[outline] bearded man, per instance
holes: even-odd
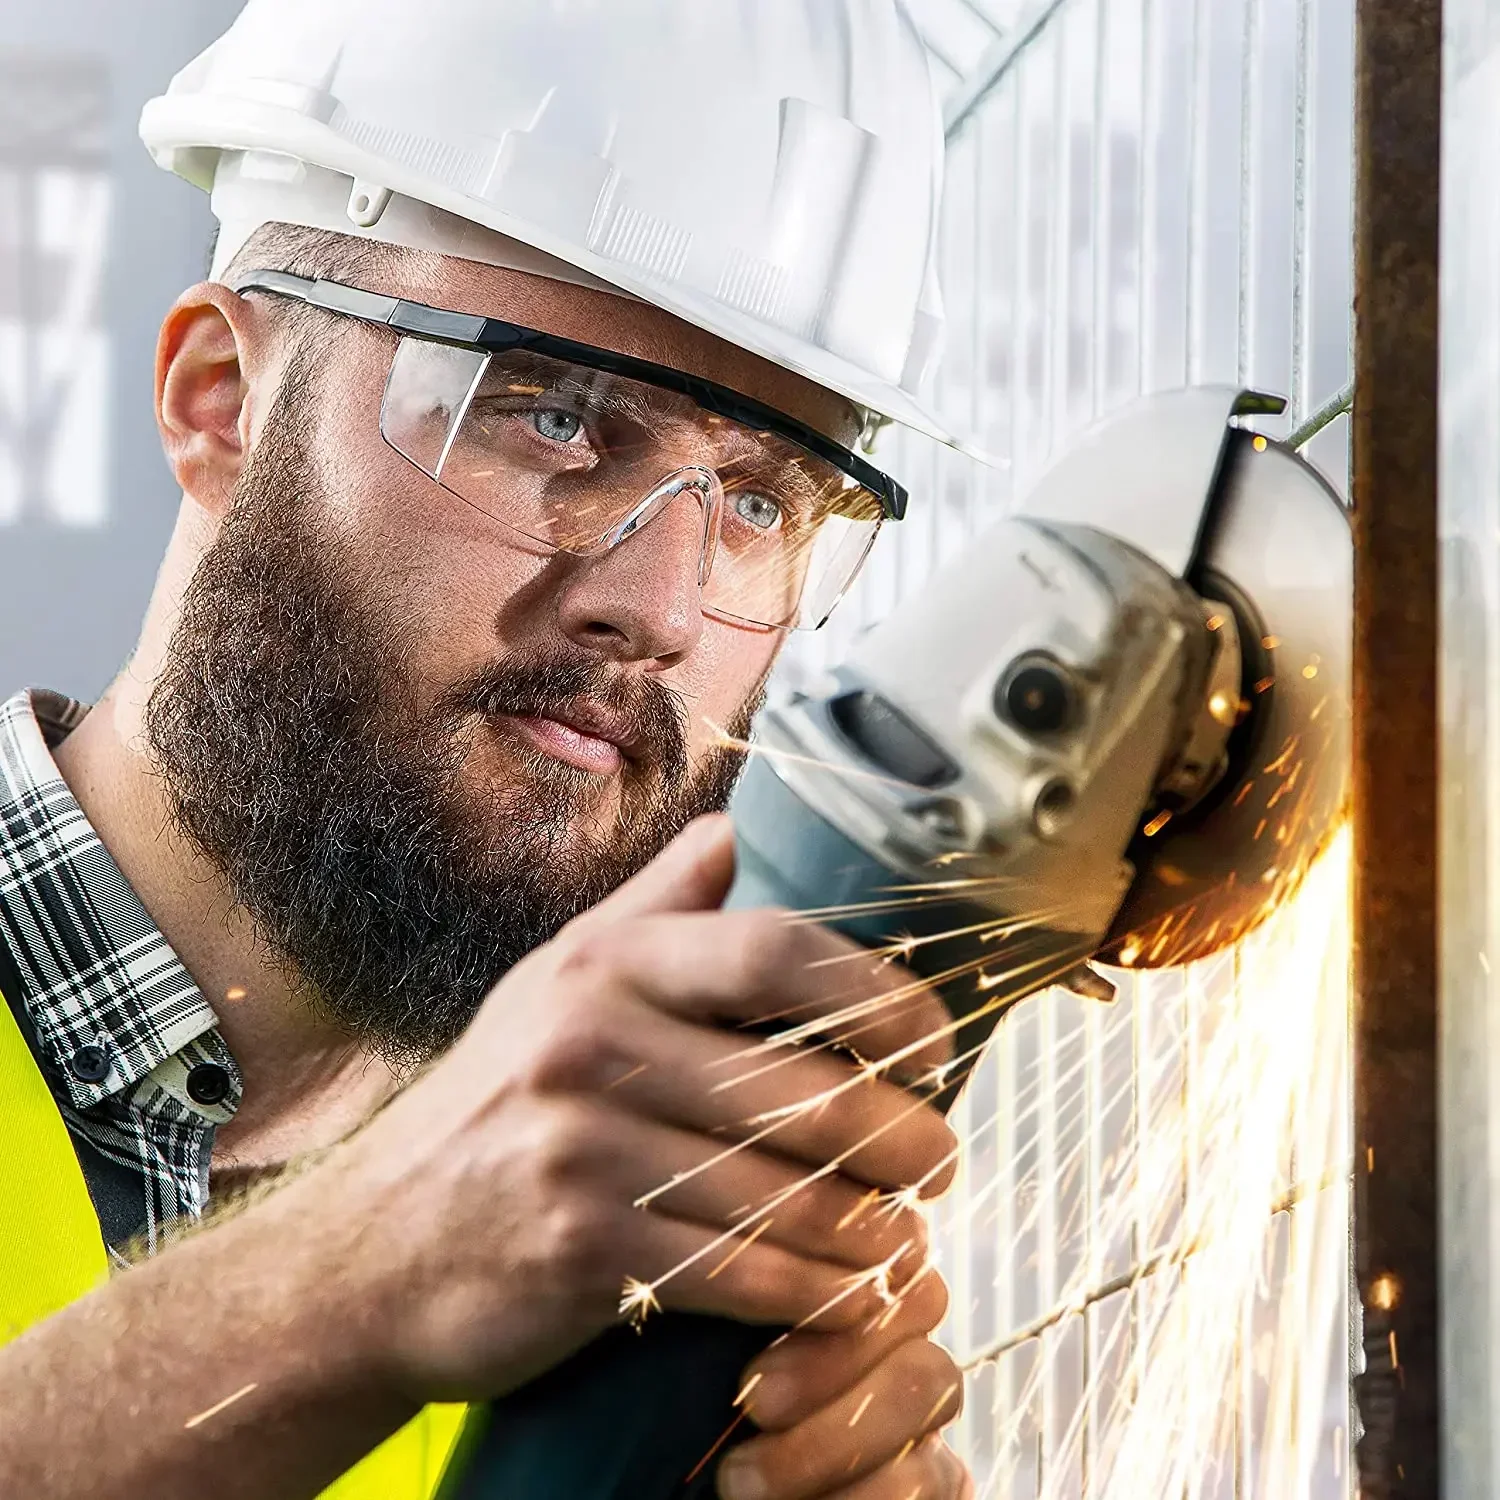
[[[921,45],[893,0],[525,4],[253,1],[237,26],[148,110],[144,132],[160,160],[213,189],[222,231],[212,279],[182,294],[161,329],[155,404],[183,504],[135,654],[97,707],[21,692],[0,710],[0,1099],[10,1331],[28,1330],[0,1350],[0,1488],[36,1500],[56,1497],[429,1495],[452,1440],[454,1403],[486,1401],[532,1381],[615,1323],[627,1280],[651,1286],[662,1306],[799,1329],[746,1371],[747,1410],[760,1431],[721,1467],[727,1500],[958,1496],[969,1481],[937,1434],[956,1412],[959,1373],[928,1337],[945,1310],[914,1198],[947,1182],[956,1141],[901,1085],[949,1056],[940,1002],[832,935],[769,913],[721,911],[734,871],[726,809],[745,739],[788,630],[822,624],[906,495],[857,451],[876,414],[923,422],[901,380],[921,364],[936,177]],[[736,1069],[750,1028],[793,1014],[860,1053],[786,1049]],[[719,289],[667,221],[697,204],[701,246],[724,196]],[[908,206],[883,245],[849,237],[896,202]],[[614,173],[582,219],[573,199],[593,160]]]

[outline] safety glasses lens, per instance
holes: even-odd
[[[444,488],[529,541],[582,556],[596,555],[631,538],[670,504],[696,504],[704,514],[700,555],[703,608],[712,614],[772,628],[817,628],[853,581],[882,523],[880,499],[828,462],[783,439],[705,411],[684,395],[524,351],[490,355],[409,338],[399,345],[385,396],[381,430],[390,445]]]

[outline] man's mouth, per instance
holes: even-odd
[[[628,718],[603,705],[580,700],[574,703],[549,707],[545,712],[533,715],[501,714],[496,717],[516,730],[542,753],[585,772],[604,777],[619,774],[627,760],[634,759],[645,750],[639,732]]]

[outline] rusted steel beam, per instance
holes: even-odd
[[[1357,1453],[1361,1500],[1437,1500],[1439,1492],[1437,1105],[1438,821],[1438,278],[1442,27],[1440,0],[1357,0],[1355,362],[1353,486],[1356,551],[1354,670],[1354,1071],[1357,1142],[1355,1236],[1367,1369],[1355,1386],[1365,1432]]]

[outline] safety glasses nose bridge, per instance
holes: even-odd
[[[648,525],[681,498],[696,499],[701,509],[702,527],[698,566],[698,582],[700,590],[708,586],[717,554],[722,514],[723,490],[717,472],[698,466],[689,466],[670,474],[645,497],[628,516],[590,547],[577,549],[580,556],[598,556],[613,549]]]

